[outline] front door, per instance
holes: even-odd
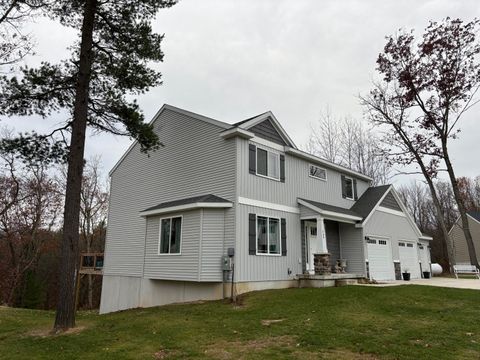
[[[317,222],[305,222],[305,251],[306,271],[311,274],[314,274],[314,258],[312,249],[315,243],[316,245],[317,235]]]

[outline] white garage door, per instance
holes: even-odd
[[[430,255],[429,251],[428,246],[424,244],[420,244],[419,246],[418,244],[418,249],[419,259],[421,264],[421,268],[423,272],[427,271],[430,272]]]
[[[383,239],[367,238],[367,251],[369,266],[369,270],[370,278],[376,280],[395,280],[394,269],[391,250],[390,241]]]
[[[420,267],[418,257],[416,242],[400,241],[398,242],[399,248],[399,254],[402,273],[407,271],[411,274],[411,278],[420,278]]]

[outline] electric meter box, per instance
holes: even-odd
[[[232,258],[228,256],[223,256],[222,259],[222,270],[225,271],[231,271],[232,269]]]

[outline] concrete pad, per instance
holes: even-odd
[[[445,277],[434,277],[429,279],[413,279],[409,281],[398,280],[386,282],[384,282],[377,284],[360,284],[358,285],[367,286],[384,287],[404,285],[422,285],[453,288],[467,289],[480,290],[480,279],[474,278],[468,279],[462,278],[458,279]]]

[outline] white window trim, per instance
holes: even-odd
[[[157,251],[157,255],[162,256],[177,256],[182,254],[183,234],[183,226],[184,224],[183,219],[183,215],[177,215],[173,216],[165,217],[159,219],[159,234]],[[179,252],[177,253],[162,253],[160,252],[161,246],[162,224],[162,220],[169,219],[170,219],[170,225],[171,223],[173,218],[181,218],[180,237],[180,245]],[[171,237],[171,224],[170,226],[170,235]],[[169,247],[169,252],[170,250],[170,245]],[[170,237],[169,239],[170,242]]]
[[[412,240],[406,239],[408,240],[403,239],[399,239],[397,243],[400,244],[398,243],[405,243],[405,248],[412,248],[412,246],[407,246],[407,244],[412,244],[414,249],[415,249],[415,246],[417,242]],[[418,247],[417,245],[417,249],[418,251]],[[397,246],[400,247],[399,245]]]
[[[327,173],[327,169],[324,168],[314,164],[309,163],[308,172],[308,176],[315,179],[327,182],[328,177]],[[312,166],[325,171],[325,179],[311,175],[311,173],[310,169]]]
[[[259,214],[255,214],[256,216],[256,255],[259,256],[282,256],[282,239],[281,218],[277,218],[277,217]],[[269,219],[276,219],[278,220],[279,228],[279,252],[278,254],[270,253],[259,253],[258,250],[258,217],[268,218],[267,219],[267,248],[269,252],[270,239],[269,238]]]
[[[352,187],[352,196],[351,198],[347,196],[346,192],[345,194],[345,199],[353,201],[355,201],[355,191],[354,182],[354,178],[349,176],[344,175],[345,180],[348,179],[352,180],[351,181]],[[346,184],[345,182],[345,186],[346,188]]]
[[[265,147],[256,145],[255,150],[255,163],[256,167],[255,171],[257,176],[276,181],[280,182],[281,180],[280,159],[280,153],[272,150]],[[267,152],[267,173],[268,175],[268,154],[271,153],[277,155],[278,163],[278,167],[279,177],[277,178],[266,175],[260,174],[258,172],[258,149],[260,149]]]

